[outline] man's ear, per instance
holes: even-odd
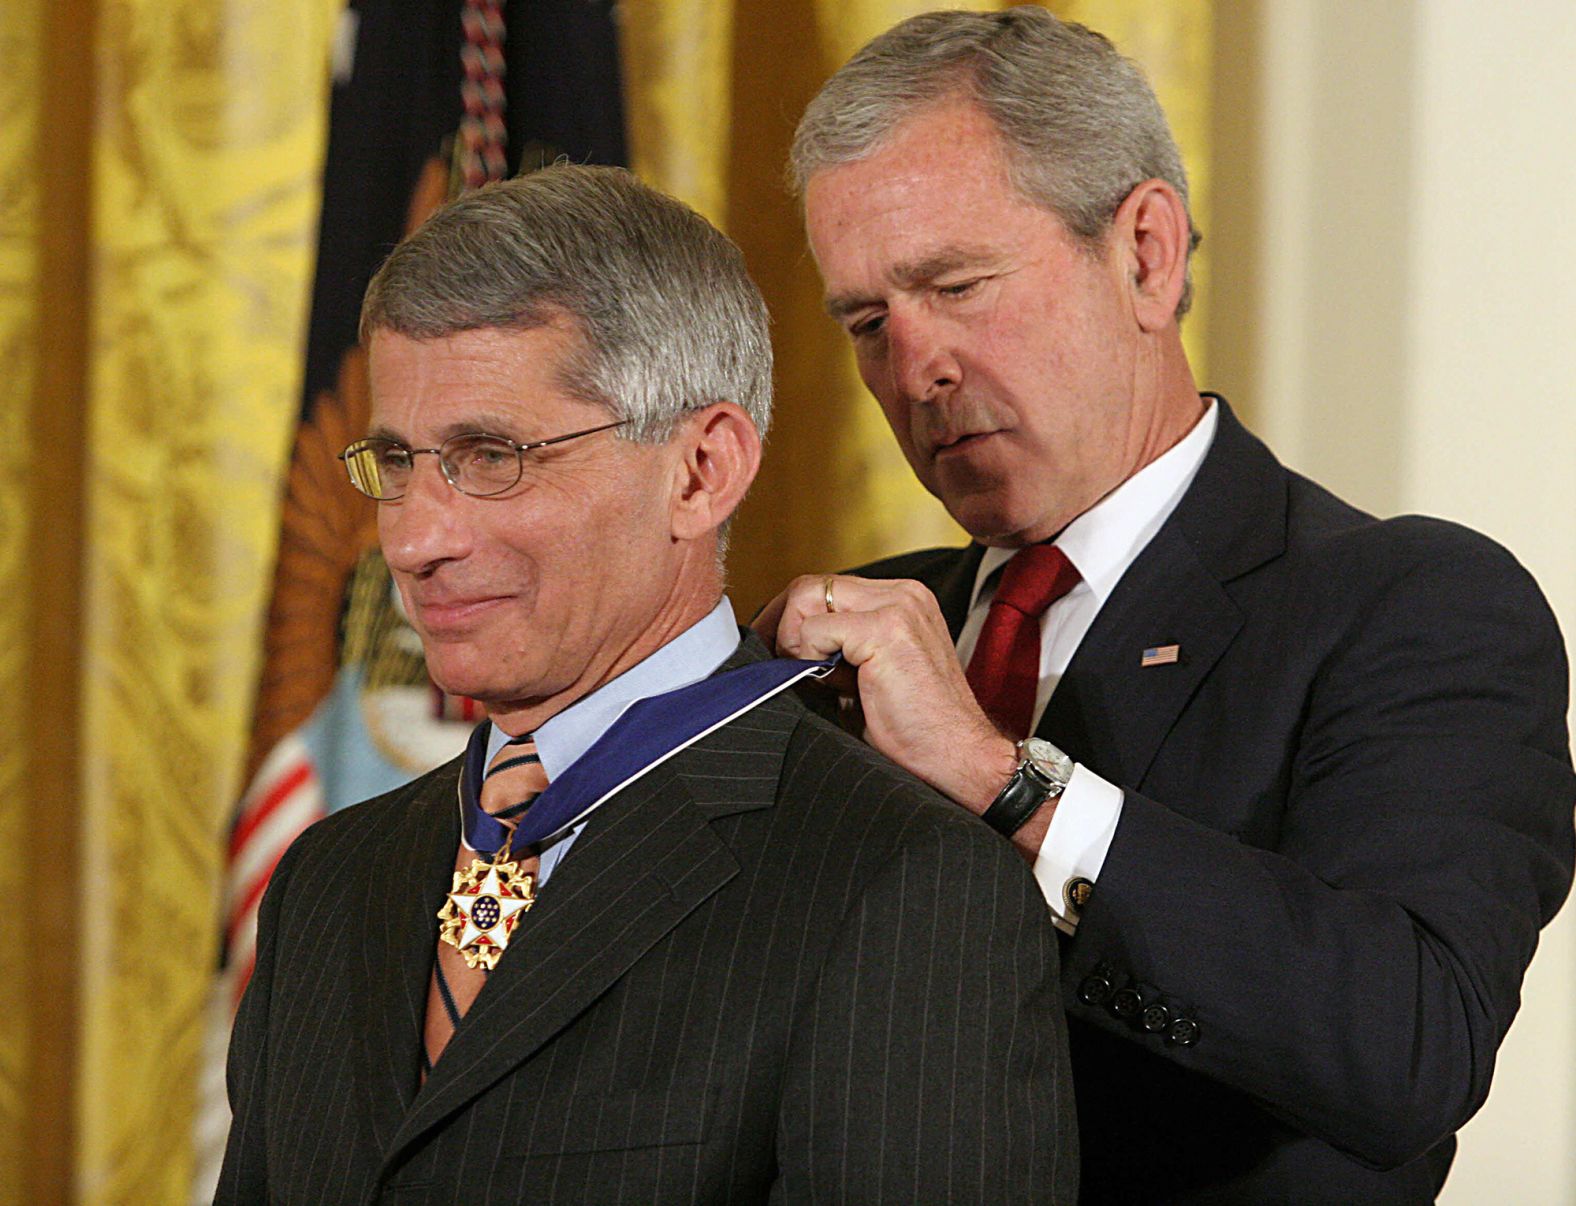
[[[1123,250],[1136,318],[1144,332],[1155,332],[1175,321],[1176,310],[1184,288],[1191,233],[1187,210],[1174,188],[1163,180],[1151,179],[1136,185],[1114,215],[1111,236]]]
[[[732,402],[718,402],[688,416],[676,437],[682,457],[676,469],[671,518],[673,539],[694,540],[719,529],[733,513],[745,495],[758,470],[761,452],[761,437],[755,425],[744,410]]]

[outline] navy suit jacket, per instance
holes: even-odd
[[[1455,1130],[1482,1104],[1538,933],[1567,894],[1573,866],[1573,783],[1566,726],[1567,661],[1553,617],[1531,577],[1499,546],[1454,524],[1416,517],[1377,521],[1280,465],[1222,404],[1218,433],[1189,491],[1107,600],[1056,689],[1037,732],[1125,792],[1121,821],[1076,935],[1063,949],[1063,999],[1069,1015],[1087,1201],[1431,1202],[1451,1163]],[[919,579],[933,590],[956,638],[982,549],[911,553],[854,573]],[[1176,664],[1141,665],[1146,647],[1180,645]]]
[[[509,1202],[1071,1202],[1076,1194],[1077,1154],[1055,932],[1024,862],[980,823],[784,694],[761,705],[650,772],[600,807],[558,867],[425,1084],[419,1082],[420,1037],[438,924],[459,837],[455,762],[397,791],[314,824],[285,854],[261,907],[257,967],[238,1015],[229,1061],[234,1118],[218,1202]],[[752,637],[729,664],[765,653]]]

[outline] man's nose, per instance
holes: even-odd
[[[889,316],[887,330],[889,365],[893,385],[902,396],[913,401],[925,401],[948,393],[961,382],[961,369],[941,324],[934,317],[921,313],[894,313]]]
[[[422,574],[447,561],[463,558],[470,550],[472,535],[466,516],[468,499],[450,485],[435,457],[416,459],[404,493],[398,500],[379,504],[378,523],[380,540],[385,560],[394,571],[410,574]]]

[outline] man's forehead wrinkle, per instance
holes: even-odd
[[[382,438],[409,445],[430,439],[436,444],[461,435],[486,434],[505,436],[519,440],[525,437],[521,434],[530,425],[522,423],[521,416],[507,416],[504,411],[493,409],[477,409],[452,418],[441,426],[428,432],[422,430],[408,431],[398,429],[384,421],[375,422],[368,428],[368,438]],[[417,430],[423,428],[418,414],[416,421]]]
[[[481,433],[503,435],[514,435],[519,423],[519,417],[507,418],[502,412],[493,410],[478,410],[448,422],[436,433],[440,441],[462,435]]]
[[[506,437],[517,442],[527,441],[540,435],[540,423],[533,423],[527,413],[507,413],[503,411],[478,409],[454,418],[432,431],[432,438],[439,443],[456,437],[482,434]]]

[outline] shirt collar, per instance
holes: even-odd
[[[1208,407],[1184,438],[1067,525],[1054,541],[1081,574],[1077,590],[1091,590],[1101,606],[1122,576],[1167,519],[1189,487],[1212,442],[1217,426],[1219,409],[1212,397],[1204,394]],[[987,548],[978,569],[970,604],[971,611],[993,573],[1016,553],[1016,548]]]
[[[678,689],[708,676],[734,652],[741,640],[730,600],[724,596],[709,614],[637,664],[549,719],[535,730],[534,740],[549,781],[558,777],[611,727],[627,707],[641,699]],[[488,761],[509,738],[494,724],[489,735]]]

